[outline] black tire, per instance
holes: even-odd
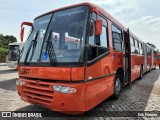
[[[122,88],[121,78],[120,75],[116,75],[114,85],[114,92],[113,96],[112,96],[114,100],[119,98]]]
[[[141,66],[139,79],[141,80],[143,76],[143,70],[142,66]]]

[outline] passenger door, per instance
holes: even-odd
[[[86,80],[95,79],[99,79],[97,78],[102,77],[110,73],[110,69],[109,66],[110,62],[109,62],[110,57],[108,56],[109,54],[108,36],[108,34],[107,21],[103,18],[100,16],[99,15],[99,19],[101,19],[103,24],[102,28],[102,32],[101,35],[97,36],[94,34],[95,30],[94,31],[95,25],[95,21],[93,18],[91,21],[90,35],[89,37],[87,54],[88,54],[87,58],[86,75]]]
[[[124,45],[125,51],[124,49],[125,55],[125,63],[124,61],[125,65],[125,75],[124,84],[128,84],[127,83],[131,84],[131,52],[130,39],[129,30],[128,28],[127,32],[124,33]]]

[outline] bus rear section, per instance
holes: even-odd
[[[18,52],[21,52],[22,48],[24,43],[20,43],[14,42],[15,43],[10,43],[9,46],[8,53],[6,57],[7,66],[13,68],[17,69],[17,61],[20,53]]]
[[[153,48],[153,65],[152,69],[156,69],[157,65],[157,53],[158,55],[157,50],[156,52]]]
[[[160,54],[157,54],[157,66],[160,70]]]
[[[152,70],[154,66],[154,55],[153,48],[152,48],[146,43],[144,43],[144,51],[143,49],[144,53],[144,73],[148,72]]]

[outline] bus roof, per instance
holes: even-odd
[[[24,43],[14,42],[7,45],[10,45],[8,46],[15,45],[24,45]]]
[[[83,2],[83,3],[76,4],[64,7],[53,10],[43,14],[35,18],[36,19],[43,16],[51,13],[54,12],[66,9],[73,7],[78,7],[79,6],[86,5],[90,7],[94,7],[108,19],[114,23],[115,25],[116,23],[116,26],[120,27],[122,30],[127,31],[127,28],[123,25],[111,15],[102,8],[92,3],[87,2]],[[130,35],[139,41],[143,43],[144,42],[140,39],[130,31]]]

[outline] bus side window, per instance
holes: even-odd
[[[133,37],[130,37],[131,50],[131,53],[134,53],[135,51],[135,43]]]
[[[107,38],[107,29],[104,25],[102,28],[102,33],[100,37],[100,46],[103,47],[108,47]]]
[[[99,16],[99,20],[100,18],[103,22],[102,31],[101,35],[97,36],[95,36],[95,21],[93,19],[91,20],[90,29],[89,39],[88,44],[89,44],[88,55],[88,61],[90,61],[98,57],[103,54],[105,54],[108,50],[108,41],[107,37],[108,39],[107,28],[107,24],[106,20],[101,17],[101,19]]]
[[[94,29],[95,24],[94,20],[91,20],[90,30],[89,41],[90,46],[91,45],[95,45],[95,37],[94,32],[95,34],[95,27]]]
[[[113,42],[113,46],[116,51],[122,51],[122,31],[113,25],[112,26],[112,34]]]
[[[143,55],[142,43],[140,41],[139,44],[140,55]]]
[[[138,54],[139,54],[139,45],[137,44],[139,44],[137,40],[135,38],[135,53]]]

